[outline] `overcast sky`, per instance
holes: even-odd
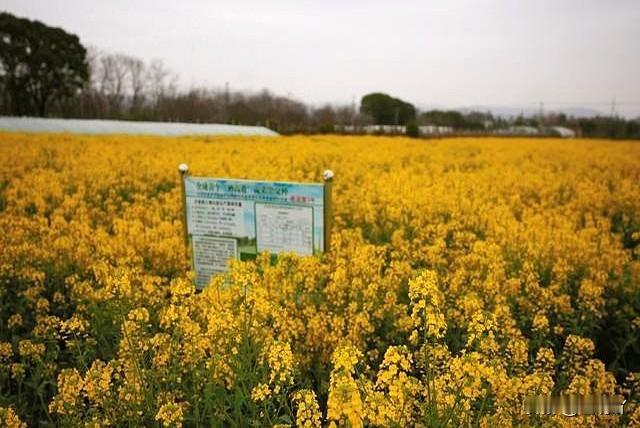
[[[462,107],[467,105],[537,107],[542,100],[547,108],[580,106],[610,112],[612,99],[616,97],[616,110],[627,115],[640,115],[640,0],[555,0],[383,1],[216,1],[114,0],[106,1],[2,0],[1,9],[77,33],[83,43],[108,51],[124,53],[148,60],[159,58],[180,77],[181,87],[208,85],[222,88],[227,81],[232,89],[258,90],[264,88],[314,104],[329,102],[349,103],[370,91],[384,91],[422,106]]]

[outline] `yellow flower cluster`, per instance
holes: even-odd
[[[81,404],[82,399],[83,381],[82,377],[77,369],[65,369],[59,374],[57,382],[58,388],[58,393],[49,405],[49,410],[53,413],[58,413],[63,415],[76,413]]]
[[[155,419],[161,423],[165,427],[174,427],[178,428],[182,427],[183,421],[183,412],[182,407],[184,407],[179,404],[174,402],[167,402],[169,403],[162,404],[155,417]]]
[[[260,359],[263,365],[267,366],[268,372],[265,381],[260,383],[253,388],[251,395],[252,399],[257,402],[263,401],[271,395],[277,395],[285,392],[293,385],[295,365],[294,358],[290,345],[287,343],[274,342],[264,348]]]
[[[15,412],[13,408],[9,407],[4,407],[0,406],[0,418],[1,426],[9,428],[25,428],[27,427],[26,423],[22,422]]]
[[[294,368],[295,370],[294,358],[289,344],[275,342],[265,348],[265,351],[262,356],[262,360],[269,370],[267,385],[260,384],[257,388],[263,391],[271,392],[274,394],[278,394],[293,384],[294,380]],[[264,393],[259,394],[264,396]]]
[[[315,392],[311,390],[299,390],[294,395],[294,401],[297,405],[296,416],[296,426],[303,428],[320,428],[322,420],[322,415],[317,401],[317,397]]]
[[[412,338],[414,342],[418,341],[418,335],[422,332],[425,338],[434,339],[438,339],[442,338],[446,329],[446,323],[441,308],[443,299],[437,285],[437,278],[435,272],[429,271],[423,273],[418,277],[410,281],[409,286],[409,298],[411,299],[412,307],[411,315],[416,329],[413,333]]]
[[[355,376],[355,367],[361,355],[360,351],[351,345],[343,345],[336,349],[332,359],[333,369],[331,373],[327,417],[330,422],[330,426],[342,425],[347,423],[352,427],[363,427],[364,407],[360,389]]]
[[[23,322],[23,320],[21,314],[17,313],[10,316],[7,324],[10,329],[22,326]]]
[[[379,369],[375,385],[366,385],[366,410],[367,418],[373,425],[380,426],[396,425],[401,426],[410,425],[413,421],[412,417],[415,413],[415,408],[418,404],[420,399],[419,393],[420,385],[417,379],[410,375],[413,367],[411,355],[406,347],[397,347],[393,346],[388,348]]]
[[[53,426],[336,426],[441,426],[622,425],[640,421],[638,377],[640,340],[640,150],[638,143],[585,140],[471,138],[424,140],[384,137],[295,136],[282,138],[91,136],[0,134],[0,357],[0,424],[12,426],[47,424]],[[333,169],[333,231],[329,253],[308,257],[260,254],[253,260],[235,260],[201,292],[196,292],[183,242],[181,190],[176,166],[185,161],[194,175],[318,183],[324,168]],[[630,414],[610,419],[531,417],[522,413],[524,396],[551,393],[624,393]]]
[[[13,348],[11,344],[12,343],[4,342],[0,342],[0,364],[3,366],[9,361],[13,355]]]
[[[30,340],[21,340],[19,343],[19,355],[25,359],[40,360],[45,351],[45,345],[41,343],[35,343]]]

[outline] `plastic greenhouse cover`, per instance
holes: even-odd
[[[195,135],[237,135],[260,136],[277,136],[277,133],[265,127],[218,124],[205,124],[170,122],[153,122],[110,120],[80,119],[65,119],[0,116],[0,130],[14,132],[94,134],[121,134],[144,135],[172,136]]]

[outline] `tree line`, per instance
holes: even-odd
[[[252,93],[230,90],[228,85],[217,88],[196,87],[185,90],[179,88],[177,75],[165,66],[161,60],[146,61],[124,54],[104,52],[94,48],[85,48],[77,36],[39,22],[0,13],[0,114],[5,115],[77,118],[84,118],[262,125],[281,133],[310,133],[344,131],[355,132],[370,124],[403,126],[407,134],[416,136],[419,124],[448,127],[457,132],[485,132],[512,125],[549,126],[565,126],[578,131],[585,137],[640,138],[640,125],[636,122],[613,117],[579,119],[554,114],[538,117],[504,119],[485,112],[431,111],[421,112],[409,102],[379,92],[364,95],[359,104],[311,106],[300,101],[264,90]]]
[[[262,125],[283,133],[306,132],[330,132],[335,125],[359,125],[371,123],[371,118],[357,110],[354,105],[311,107],[300,101],[264,90],[251,93],[220,88],[195,87],[187,90],[179,89],[177,75],[165,66],[161,60],[145,61],[128,55],[104,52],[94,48],[85,48],[77,37],[58,28],[49,27],[40,22],[16,17],[7,13],[0,13],[0,114],[6,115],[74,118],[87,118]]]

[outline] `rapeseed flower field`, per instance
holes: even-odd
[[[477,139],[411,140],[402,138],[325,136],[181,138],[0,134],[0,426],[294,426],[307,427],[328,426],[620,426],[640,423],[640,144],[630,142],[539,139]],[[196,294],[183,243],[181,191],[177,165],[186,162],[195,175],[280,181],[320,182],[324,168],[334,170],[332,251],[315,257],[260,254],[254,261],[231,261],[228,273],[215,276],[205,290]],[[522,411],[526,395],[562,392],[620,394],[627,398],[624,416],[529,416]]]

